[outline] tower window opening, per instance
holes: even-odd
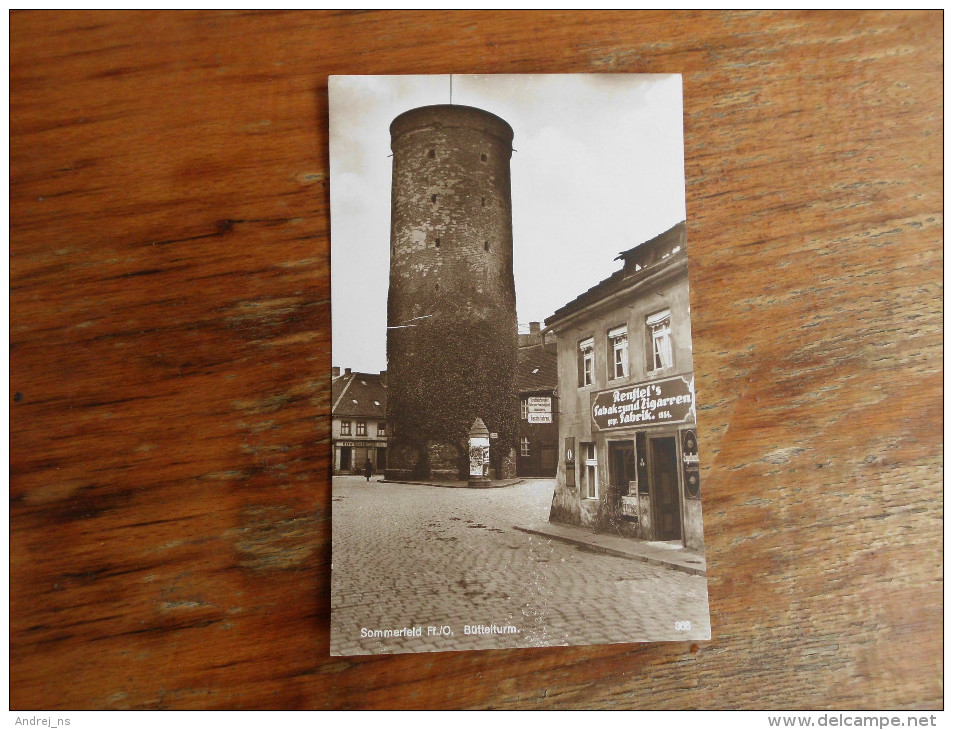
[[[482,155],[481,153],[481,161],[487,161],[487,156],[484,152]]]
[[[489,242],[487,241],[484,242],[484,247],[485,251],[489,251]]]
[[[432,194],[431,197],[431,201],[432,203],[436,203],[437,201],[437,196],[436,194]]]
[[[430,148],[428,152],[428,157],[431,158],[435,158],[435,150],[434,148]]]
[[[441,244],[441,240],[439,237],[435,239],[435,247],[438,248],[439,248]]]
[[[481,207],[485,207],[486,203],[486,199],[485,197],[481,197]]]

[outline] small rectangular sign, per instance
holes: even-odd
[[[545,397],[534,396],[527,398],[528,413],[552,413],[552,401],[551,397]]]
[[[527,422],[531,424],[547,424],[552,423],[552,416],[551,412],[539,413],[530,412],[527,416]]]

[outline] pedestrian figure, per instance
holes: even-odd
[[[373,466],[371,461],[368,456],[364,465],[363,471],[367,481],[369,482],[370,478],[373,473]]]

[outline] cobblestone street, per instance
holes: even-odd
[[[340,655],[672,640],[704,639],[709,636],[707,579],[666,568],[597,553],[514,529],[514,525],[548,518],[554,480],[531,480],[512,487],[480,490],[384,483],[347,476],[333,478],[332,632],[331,654]],[[375,636],[371,632],[406,628],[421,635]],[[477,633],[466,633],[466,627],[480,627]]]

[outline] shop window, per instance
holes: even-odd
[[[386,437],[386,422],[378,422],[377,427],[377,437]]]
[[[594,356],[593,351],[594,341],[592,337],[579,342],[578,364],[578,379],[579,387],[591,386],[593,382],[593,370]]]
[[[347,436],[351,435],[351,421],[347,420],[348,421],[341,421],[340,430],[340,434]]]
[[[530,456],[530,438],[525,436],[521,438],[520,446],[520,450],[521,456],[526,457]]]
[[[581,464],[580,485],[580,493],[584,499],[598,499],[598,468],[596,458],[595,444],[583,442],[580,445]]]
[[[366,421],[357,421],[356,428],[356,436],[366,436]]]
[[[521,413],[521,420],[528,420],[529,407],[528,400],[529,399],[523,398],[520,403]]]
[[[609,373],[610,379],[624,378],[628,376],[628,351],[627,330],[625,324],[610,330],[607,335],[608,341],[608,346],[607,350],[610,354]]]
[[[650,341],[651,353],[650,370],[664,370],[673,366],[673,357],[671,335],[670,310],[666,310],[650,315],[645,319]]]

